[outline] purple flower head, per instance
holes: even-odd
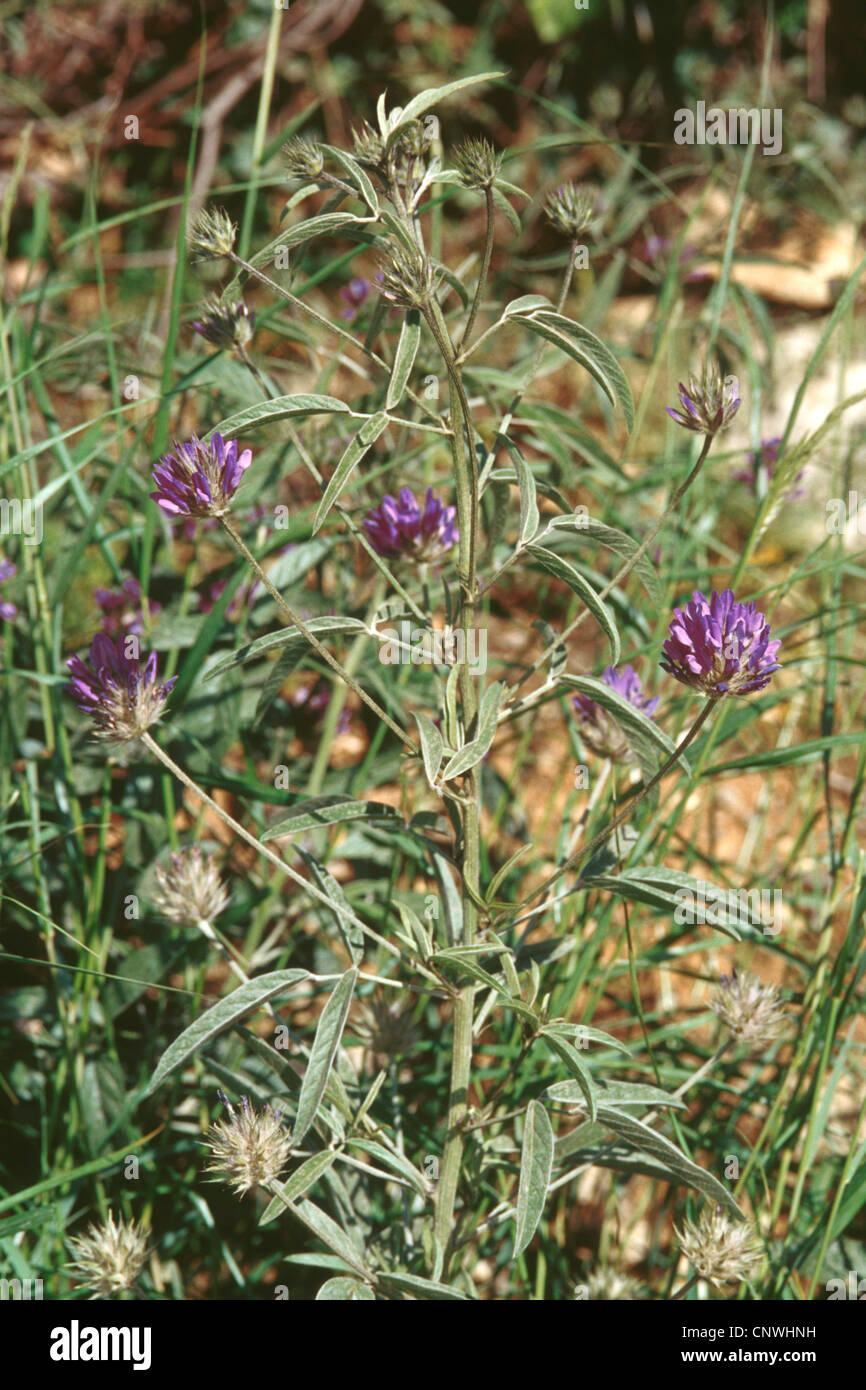
[[[195,436],[187,443],[175,442],[173,453],[162,456],[161,463],[153,468],[153,477],[158,489],[149,495],[169,515],[181,517],[200,516],[218,516],[225,513],[245,471],[252,463],[252,453],[248,449],[239,455],[237,441],[225,442],[219,432],[215,432],[207,445]]]
[[[141,601],[141,588],[138,579],[131,577],[123,582],[121,589],[117,591],[98,586],[94,591],[94,599],[101,612],[100,630],[112,637],[120,633],[138,635],[143,631],[144,622]],[[150,600],[149,609],[152,615],[162,610],[160,604]]]
[[[374,548],[381,557],[390,559],[407,558],[423,563],[436,561],[459,540],[459,532],[455,523],[456,511],[455,506],[443,506],[428,486],[423,511],[409,488],[405,487],[400,490],[399,499],[389,495],[363,519],[363,525]]]
[[[622,731],[609,713],[588,695],[577,694],[572,701],[580,723],[581,736],[588,747],[601,756],[617,761],[627,761],[632,759],[632,750]],[[659,704],[659,699],[646,697],[640,679],[629,664],[620,674],[613,666],[606,667],[601,677],[604,683],[650,719],[654,716]]]
[[[748,466],[744,469],[736,471],[731,475],[738,481],[746,482],[757,489],[762,474],[767,484],[773,479],[778,463],[781,437],[774,437],[761,442],[760,450],[750,453]],[[793,486],[785,491],[783,495],[785,500],[790,501],[800,500],[807,495],[807,489],[796,486],[804,476],[807,469],[803,468],[797,472],[793,480]]]
[[[97,633],[93,639],[87,664],[75,655],[66,662],[72,678],[66,689],[81,710],[94,720],[97,737],[120,742],[137,739],[160,717],[163,705],[177,678],[159,685],[156,679],[156,654],[152,653],[142,668],[139,656],[130,654],[139,647],[135,637],[119,636],[115,642],[103,633]]]
[[[682,411],[667,406],[667,413],[674,421],[690,431],[713,436],[730,423],[740,406],[737,378],[733,376],[723,378],[718,362],[706,363],[701,376],[691,375],[687,386],[679,382],[679,397]]]
[[[340,317],[345,320],[350,321],[355,318],[359,307],[364,303],[370,293],[371,285],[367,279],[360,277],[355,277],[348,284],[339,290],[339,296],[345,306],[340,313]]]
[[[233,304],[222,305],[218,298],[212,298],[204,305],[202,320],[192,322],[192,329],[210,344],[220,349],[246,348],[252,340],[255,326],[255,312],[249,309],[242,299]]]
[[[17,607],[11,601],[0,600],[0,619],[12,622],[18,614]],[[17,574],[17,568],[13,562],[4,558],[0,563],[0,585]]]
[[[775,660],[780,644],[779,640],[769,641],[770,631],[764,614],[757,611],[755,603],[743,604],[735,601],[731,589],[713,593],[709,599],[697,590],[683,610],[675,609],[668,638],[663,645],[662,668],[679,681],[716,698],[722,695],[743,695],[765,688],[780,664]]]

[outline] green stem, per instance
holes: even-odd
[[[486,208],[486,230],[484,251],[479,276],[468,319],[456,346],[458,353],[464,343],[468,343],[478,313],[490,266],[494,240],[494,206],[492,189],[488,186],[485,190]]]
[[[560,867],[529,895],[514,905],[515,913],[525,907],[541,894],[545,893],[565,873],[591,854],[602,844],[626,821],[631,817],[635,809],[650,793],[673,767],[686,748],[692,743],[721,697],[715,696],[709,698],[689,731],[670,757],[657,772],[626,805],[621,812],[586,845],[567,858]]]
[[[291,625],[296,627],[313,649],[340,678],[401,740],[413,754],[417,751],[414,743],[372,697],[368,695],[292,609],[272,583],[264,570],[247,546],[228,514],[224,513],[218,518],[223,528],[239,552],[251,567]]]

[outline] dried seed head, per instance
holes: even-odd
[[[383,296],[400,307],[419,308],[428,304],[439,282],[440,274],[434,268],[428,258],[420,253],[415,254],[398,243],[391,248],[389,257],[380,262],[380,271],[376,282]]]
[[[221,1098],[230,1115],[230,1121],[220,1120],[210,1126],[207,1143],[213,1157],[206,1170],[217,1173],[241,1195],[257,1186],[265,1187],[276,1178],[285,1166],[292,1152],[291,1136],[282,1127],[279,1116],[270,1105],[260,1112],[254,1110],[246,1096],[242,1097],[238,1110],[221,1093]]]
[[[324,166],[324,157],[321,148],[315,141],[303,136],[296,136],[288,140],[283,146],[281,151],[288,175],[292,178],[316,178],[322,173]]]
[[[470,138],[454,151],[454,161],[463,183],[467,188],[484,189],[492,187],[499,173],[504,154],[496,151],[491,143],[483,138]]]
[[[637,1299],[639,1287],[637,1281],[630,1276],[622,1274],[613,1268],[606,1266],[600,1266],[589,1272],[586,1280],[591,1300],[604,1301],[632,1301]]]
[[[197,925],[203,921],[211,924],[225,909],[229,900],[228,892],[222,882],[214,858],[204,856],[199,846],[172,855],[168,869],[157,866],[155,874],[159,887],[154,895],[155,907],[168,919],[184,925]]]
[[[675,1228],[675,1233],[684,1254],[698,1275],[719,1289],[745,1279],[762,1257],[762,1247],[755,1228],[748,1222],[735,1224],[717,1207],[706,1209],[697,1223],[685,1221],[682,1232]]]
[[[241,299],[234,305],[222,305],[217,297],[211,297],[203,307],[201,320],[192,323],[193,330],[215,347],[225,349],[239,348],[245,349],[251,341],[254,333],[255,315]]]
[[[777,989],[773,986],[763,984],[755,978],[747,975],[740,976],[734,971],[730,977],[723,976],[719,985],[714,988],[709,1003],[710,1008],[730,1030],[738,1042],[747,1043],[757,1048],[764,1047],[780,1035],[787,1023],[787,1015]]]
[[[545,205],[545,213],[555,229],[571,240],[578,240],[587,230],[596,214],[594,198],[590,192],[572,183],[560,186],[548,199]]]
[[[688,387],[679,382],[679,395],[682,411],[667,406],[667,413],[676,423],[693,432],[713,436],[729,424],[737,412],[741,403],[737,378],[733,376],[723,377],[717,360],[706,362],[700,375],[690,374]]]
[[[68,1266],[77,1282],[93,1290],[90,1298],[113,1297],[132,1286],[144,1263],[147,1253],[145,1232],[135,1223],[116,1222],[110,1212],[106,1221],[103,1225],[92,1224],[84,1237],[70,1238],[69,1243],[74,1259]]]
[[[202,210],[196,219],[189,237],[190,255],[193,262],[215,259],[229,256],[233,252],[237,229],[224,209],[208,208]]]

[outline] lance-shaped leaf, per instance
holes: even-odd
[[[230,669],[277,649],[287,648],[300,655],[311,647],[308,641],[295,625],[267,634],[239,648],[224,660],[205,673],[203,679],[210,680]],[[308,619],[304,626],[320,638],[325,635],[365,631],[365,625],[360,620],[349,617],[325,616]]]
[[[280,994],[285,994],[296,982],[309,977],[309,972],[303,969],[292,969],[268,973],[248,981],[209,1009],[179,1035],[163,1054],[150,1081],[148,1093],[152,1093],[163,1080],[221,1032],[236,1023],[247,1014]]]
[[[293,1143],[299,1145],[315,1117],[324,1094],[348,1015],[358,971],[353,967],[343,975],[325,1006],[320,1017],[299,1097],[296,1121],[293,1131]]]
[[[315,1297],[315,1301],[376,1301],[374,1292],[368,1285],[348,1276],[335,1276],[324,1283],[319,1289]]]
[[[396,808],[388,804],[371,801],[358,801],[346,796],[331,793],[305,800],[294,806],[288,815],[265,831],[259,838],[263,841],[307,831],[319,827],[325,828],[345,821],[360,820],[373,821],[399,817]]]
[[[524,1122],[517,1204],[517,1221],[513,1259],[517,1259],[527,1247],[532,1239],[542,1214],[552,1170],[554,1149],[554,1137],[550,1121],[544,1106],[533,1099],[529,1103]]]
[[[372,215],[379,216],[379,200],[374,186],[366,172],[354,157],[347,152],[329,145],[324,145],[320,147],[325,151],[336,161],[355,183],[364,200],[369,205]]]
[[[391,124],[388,133],[389,146],[400,130],[423,113],[458,91],[505,76],[504,71],[494,71],[456,80],[436,88],[426,89],[414,97],[400,112],[395,122],[396,110],[391,113]]]
[[[406,312],[395,356],[386,399],[386,410],[393,410],[399,403],[403,396],[409,376],[413,367],[421,336],[420,314],[417,309],[411,309]]]
[[[567,1040],[543,1028],[540,1035],[551,1049],[565,1064],[580,1087],[591,1118],[596,1119],[597,1095],[592,1074],[577,1050]]]
[[[475,767],[490,749],[496,733],[498,716],[505,690],[503,682],[493,682],[484,692],[478,714],[476,737],[457,752],[447,763],[442,774],[443,780],[448,780]]]
[[[553,310],[553,306],[547,297],[535,294],[527,294],[510,301],[505,306],[502,312],[502,318],[508,318],[521,315],[527,315],[536,310],[543,309]]]
[[[426,775],[429,783],[433,785],[437,777],[444,750],[444,745],[442,737],[439,731],[430,719],[424,714],[417,712],[414,715],[418,729],[422,755]]]
[[[323,1150],[304,1161],[289,1178],[279,1184],[281,1197],[274,1196],[260,1218],[258,1225],[266,1225],[283,1212],[287,1201],[294,1201],[303,1196],[331,1166],[337,1156],[335,1150]]]
[[[681,1183],[701,1192],[711,1200],[724,1207],[734,1216],[743,1219],[743,1214],[727,1188],[710,1173],[685,1156],[671,1141],[642,1122],[619,1109],[602,1105],[598,1105],[598,1119],[641,1153],[646,1154],[665,1165],[670,1174],[669,1181]]]
[[[297,394],[278,397],[246,408],[222,421],[209,431],[204,439],[209,440],[217,430],[226,438],[230,438],[246,430],[288,418],[301,418],[318,413],[351,413],[348,405],[336,398],[325,395]]]
[[[675,746],[667,734],[654,722],[604,682],[593,677],[575,676],[569,673],[562,673],[559,678],[561,683],[588,696],[612,716],[622,731],[639,760],[645,776],[652,775],[657,770],[660,760],[666,761],[677,753]],[[690,776],[691,768],[683,754],[676,760]]]
[[[626,1082],[602,1079],[597,1077],[595,1081],[599,1102],[616,1109],[627,1108],[649,1109],[662,1106],[685,1108],[685,1101],[655,1086],[644,1083]],[[577,1081],[560,1081],[548,1086],[545,1091],[546,1097],[553,1102],[580,1104],[585,1099]]]
[[[366,420],[345,450],[328,484],[316,514],[313,530],[318,531],[346,484],[350,475],[366,452],[383,432],[389,422],[387,414],[383,412],[378,412]]]
[[[519,546],[524,546],[535,536],[540,524],[540,519],[536,496],[536,484],[531,470],[523,458],[516,444],[506,435],[497,435],[497,442],[504,444],[512,458],[520,492],[520,523]]]
[[[340,885],[324,865],[320,864],[309,852],[300,846],[295,846],[295,850],[301,857],[318,887],[334,905],[333,918],[354,963],[359,964],[364,952],[364,934],[360,926],[350,919],[351,907]]]
[[[520,316],[522,321],[535,332],[554,343],[583,366],[594,377],[614,407],[619,400],[630,431],[634,421],[634,406],[628,382],[621,366],[608,347],[588,329],[554,310],[538,309],[531,314]]]
[[[639,548],[638,544],[624,532],[578,512],[573,515],[556,517],[549,524],[549,529],[555,529],[557,534],[564,532],[570,537],[574,535],[578,540],[595,541],[629,561]],[[660,606],[662,602],[662,591],[658,575],[648,555],[642,554],[635,567],[635,571],[653,602]]]
[[[620,658],[621,651],[619,634],[612,616],[609,610],[589,583],[572,565],[554,552],[535,544],[528,546],[529,553],[549,572],[566,583],[585,603],[608,638],[612,652],[612,661],[615,666]]]
[[[414,1275],[402,1272],[382,1272],[376,1275],[377,1285],[383,1289],[409,1294],[420,1300],[433,1300],[466,1301],[468,1296],[458,1289]]]

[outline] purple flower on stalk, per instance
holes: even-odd
[[[781,644],[779,640],[769,641],[770,631],[764,614],[757,611],[755,603],[743,604],[735,601],[731,589],[713,593],[709,599],[697,590],[683,609],[675,609],[668,638],[663,645],[662,668],[680,681],[715,698],[724,695],[743,695],[765,688],[780,665],[775,659]]]
[[[735,471],[732,475],[734,479],[756,486],[762,473],[764,474],[768,483],[773,479],[778,463],[781,437],[773,437],[762,442],[759,450],[749,453],[749,464],[746,469]],[[795,486],[804,478],[806,468],[800,469],[792,480],[793,486],[785,491],[783,495],[786,501],[800,500],[807,495],[807,489]]]
[[[248,449],[239,455],[237,441],[225,442],[219,432],[214,432],[208,444],[194,436],[187,444],[175,441],[173,453],[162,456],[160,464],[154,467],[153,477],[158,489],[149,495],[169,515],[181,517],[198,516],[218,516],[225,513],[245,471],[252,463],[252,453]]]
[[[632,754],[631,747],[616,722],[608,712],[588,695],[577,694],[572,701],[580,723],[581,737],[591,750],[601,756],[617,761],[631,760]],[[654,717],[660,699],[645,696],[640,679],[632,667],[628,664],[620,674],[613,666],[606,667],[601,677],[604,683],[649,718]]]
[[[13,562],[4,558],[0,563],[0,585],[17,574],[17,567]],[[12,622],[18,614],[17,607],[11,602],[4,600],[0,600],[0,619]]]
[[[688,387],[679,382],[679,397],[682,411],[667,406],[667,413],[678,424],[691,431],[712,436],[728,426],[741,404],[738,392],[738,382],[735,376],[722,377],[718,361],[706,364],[701,375],[690,374]]]
[[[138,738],[160,717],[164,703],[177,678],[159,684],[156,679],[156,654],[152,653],[142,668],[138,655],[128,654],[128,646],[137,651],[138,644],[135,638],[121,636],[114,642],[102,632],[93,637],[88,664],[75,655],[66,662],[72,678],[66,689],[81,710],[94,720],[97,737],[122,742]]]
[[[456,511],[455,506],[443,506],[428,486],[423,510],[408,487],[400,489],[399,499],[387,494],[380,505],[371,511],[363,521],[363,525],[374,548],[381,557],[390,559],[409,558],[421,563],[428,563],[439,558],[459,540],[459,531],[455,523]]]

